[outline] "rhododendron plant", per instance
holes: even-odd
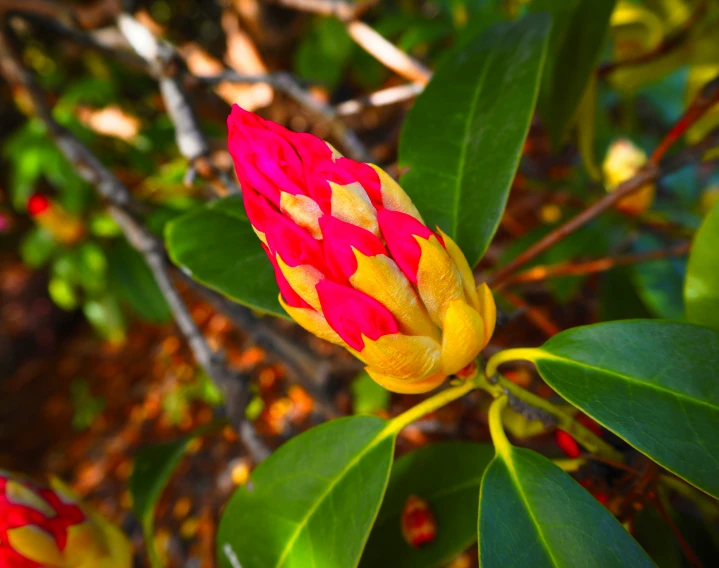
[[[321,338],[343,346],[367,364],[366,370],[375,381],[394,392],[417,393],[428,391],[472,363],[493,333],[496,316],[494,300],[487,284],[476,285],[471,268],[457,244],[438,227],[430,230],[404,190],[380,167],[347,159],[322,140],[308,133],[296,133],[234,105],[228,121],[229,147],[242,188],[247,214],[275,270],[282,306],[297,323]]]
[[[129,568],[131,564],[131,554],[128,541],[121,531],[79,503],[74,495],[58,481],[53,481],[53,487],[39,485],[23,477],[14,475],[0,470],[0,568]]]

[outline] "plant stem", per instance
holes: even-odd
[[[413,422],[434,411],[460,398],[466,394],[479,387],[484,378],[481,374],[473,378],[467,380],[455,387],[451,387],[425,400],[392,419],[386,429],[386,433],[397,433]]]
[[[489,411],[489,425],[491,437],[496,450],[497,454],[508,457],[512,447],[504,431],[501,415],[508,402],[508,397],[505,395],[501,395],[492,402]]]

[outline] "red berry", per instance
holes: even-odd
[[[27,205],[27,210],[31,216],[35,216],[39,215],[45,211],[50,208],[51,204],[48,198],[42,195],[38,194],[33,194],[29,199]]]
[[[581,453],[580,447],[574,438],[570,434],[565,431],[560,429],[555,429],[555,440],[560,449],[570,458],[574,459],[579,457]]]

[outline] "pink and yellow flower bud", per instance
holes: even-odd
[[[53,488],[39,485],[19,476],[15,476],[0,470],[0,567],[7,568],[129,568],[131,564],[131,551],[129,543],[120,530],[81,505],[69,491],[58,482],[53,482]]]
[[[493,297],[486,284],[477,288],[470,266],[458,246],[442,230],[431,231],[404,190],[380,168],[344,158],[331,146],[310,134],[293,132],[235,106],[228,120],[229,147],[241,185],[247,214],[275,270],[282,306],[298,324],[323,339],[344,346],[367,365],[366,370],[375,381],[394,392],[419,393],[431,390],[472,363],[493,334],[496,312]]]
[[[610,145],[602,167],[605,179],[605,184],[607,191],[613,191],[622,183],[633,177],[647,162],[647,154],[627,139],[618,139]],[[654,200],[655,190],[655,184],[647,184],[633,193],[621,199],[616,205],[617,209],[631,215],[639,215],[648,209]]]

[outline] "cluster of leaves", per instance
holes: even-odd
[[[619,133],[634,139],[651,149],[684,109],[673,101],[690,98],[719,72],[719,55],[713,41],[719,15],[714,4],[681,0],[653,1],[542,0],[506,2],[449,0],[428,4],[433,11],[381,9],[376,28],[405,49],[437,64],[434,77],[407,115],[400,136],[399,163],[410,168],[401,181],[429,224],[438,225],[458,243],[474,266],[482,259],[500,224],[536,109],[556,149],[574,135],[584,164],[561,182],[580,201],[597,175],[597,148],[606,148]],[[432,444],[394,461],[395,440],[408,415],[389,420],[361,414],[317,426],[284,445],[253,472],[250,484],[238,489],[223,512],[216,543],[221,566],[438,566],[478,540],[482,566],[510,564],[644,566],[653,562],[610,512],[553,462],[532,450],[509,446],[500,431],[493,431],[495,446],[458,441]],[[568,402],[669,472],[666,482],[719,498],[719,277],[719,205],[702,205],[696,171],[686,170],[664,180],[649,219],[669,222],[694,238],[689,261],[661,260],[606,274],[601,281],[604,319],[659,316],[676,321],[643,319],[572,328],[520,355],[533,361],[543,379]],[[117,227],[97,208],[84,184],[49,142],[38,121],[30,121],[4,148],[13,172],[11,188],[15,205],[21,209],[41,179],[52,186],[66,209],[84,218],[90,230],[84,241],[71,247],[57,244],[39,227],[30,232],[23,247],[25,261],[34,267],[51,264],[50,294],[61,307],[81,306],[99,329],[121,330],[119,302],[127,303],[146,320],[166,320],[168,310],[143,260],[118,235]],[[164,236],[171,259],[200,282],[253,309],[282,317],[272,270],[245,215],[241,199],[234,196],[203,205],[160,198],[151,229]],[[335,88],[347,78],[366,88],[380,85],[388,72],[355,47],[337,20],[313,19],[294,60],[296,73]],[[630,237],[633,252],[661,249],[668,238],[640,231],[636,219],[609,213],[534,261],[554,262],[578,255],[604,256]],[[151,541],[153,507],[190,438],[139,454],[131,483],[136,510]],[[179,187],[181,172],[171,166],[158,175],[144,156],[171,143],[169,125],[160,116],[134,142],[111,148],[114,159],[170,190]],[[413,549],[401,538],[399,517],[410,494],[426,499],[438,523],[437,539],[422,549]],[[100,105],[117,101],[111,81],[91,88],[81,83],[54,107],[58,120],[85,139],[92,136],[73,116],[79,93],[105,93]],[[632,59],[630,45],[650,53],[683,33],[682,44],[645,62],[608,71],[604,82],[595,80],[601,58]],[[363,379],[356,382],[357,415],[384,407],[387,395]],[[558,302],[568,302],[580,294],[582,281],[575,277],[554,281],[549,289]],[[555,219],[506,247],[503,263],[556,226]],[[686,136],[691,144],[717,125],[719,111],[709,112]],[[636,107],[648,108],[660,129],[646,129]],[[683,24],[701,7],[705,17],[688,31]],[[648,550],[658,562],[668,562],[665,553]],[[705,504],[703,494],[696,492],[695,502]]]

